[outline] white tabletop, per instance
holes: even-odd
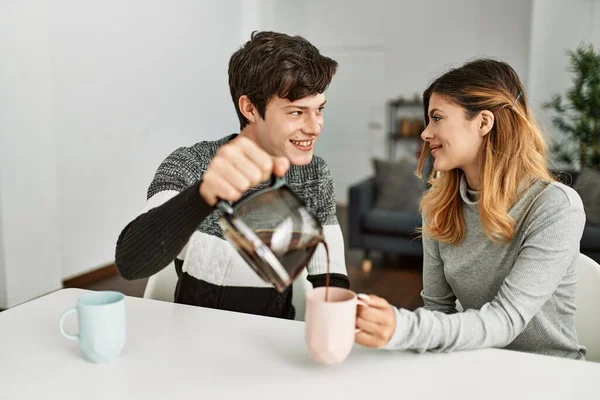
[[[495,349],[447,354],[392,352],[366,349],[357,345],[343,365],[323,366],[312,361],[304,346],[304,323],[127,297],[127,342],[122,356],[114,363],[97,365],[85,361],[80,354],[77,342],[65,340],[58,330],[58,321],[62,311],[76,304],[76,299],[86,291],[75,289],[64,289],[0,313],[0,399],[58,398],[62,400],[87,398],[119,399],[272,398],[283,399],[336,398],[462,399],[600,399],[600,364],[554,358]],[[67,330],[76,331],[74,316],[67,325]]]

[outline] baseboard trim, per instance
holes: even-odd
[[[112,277],[118,274],[115,264],[111,264],[88,272],[63,281],[63,288],[83,288],[88,286],[99,281]]]

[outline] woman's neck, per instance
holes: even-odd
[[[480,180],[480,173],[479,168],[473,167],[469,168],[464,168],[462,169],[466,179],[467,185],[469,189],[475,191],[479,191],[481,183]]]

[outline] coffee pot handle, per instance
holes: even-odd
[[[285,176],[279,177],[273,174],[271,177],[271,179],[272,183],[271,188],[278,188],[287,184],[287,180],[286,180]]]
[[[230,215],[234,215],[234,210],[231,204],[227,201],[218,198],[215,207],[225,214]],[[285,177],[279,177],[274,174],[272,174],[270,179],[272,183],[271,184],[270,189],[275,189],[283,186],[287,184],[287,181]]]
[[[234,214],[234,210],[230,203],[224,200],[218,199],[216,205],[214,206],[224,214],[228,215],[232,215]]]

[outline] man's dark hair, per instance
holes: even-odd
[[[229,83],[231,95],[240,121],[240,131],[249,123],[240,111],[238,101],[242,95],[246,94],[261,116],[264,120],[267,104],[274,95],[292,101],[322,93],[327,89],[337,68],[337,62],[320,54],[319,50],[304,38],[299,36],[291,36],[281,33],[264,31],[266,32],[252,32],[251,39],[232,55],[229,62]]]

